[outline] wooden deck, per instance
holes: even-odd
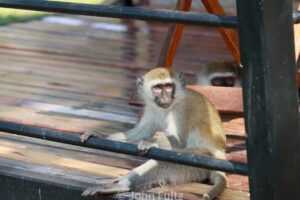
[[[135,80],[137,75],[153,67],[157,60],[167,29],[166,24],[103,18],[71,17],[76,20],[77,25],[69,25],[51,22],[51,19],[10,25],[0,28],[0,120],[16,122],[72,132],[76,134],[80,134],[87,130],[94,129],[107,133],[130,129],[136,122],[140,108],[128,104],[129,99],[135,92]],[[48,183],[59,183],[77,189],[79,195],[81,190],[89,186],[96,184],[99,179],[114,177],[125,173],[132,168],[142,163],[145,159],[113,153],[66,145],[29,138],[0,133],[0,174],[11,174],[11,177],[27,177],[42,180]],[[187,73],[190,84],[195,81],[194,75],[198,68],[209,62],[219,60],[233,60],[216,28],[187,26],[174,64],[176,70]],[[228,139],[228,158],[235,161],[246,162],[245,139],[243,117],[236,115],[222,115],[223,123]],[[220,199],[249,199],[247,177],[235,175],[228,175],[229,182],[228,189],[221,195]],[[183,190],[186,199],[198,199],[208,186],[203,184],[190,184],[171,189],[178,191]],[[69,195],[63,192],[58,195]],[[55,199],[64,199],[62,196]]]

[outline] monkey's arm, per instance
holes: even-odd
[[[88,131],[81,135],[81,142],[85,142],[86,141],[91,137],[97,137],[104,138],[112,140],[130,142],[139,142],[139,141],[144,139],[151,138],[157,130],[158,128],[158,123],[154,122],[158,120],[152,114],[148,112],[144,112],[144,114],[141,119],[139,123],[136,126],[136,127],[130,130],[124,132],[120,132],[114,133],[106,137],[105,135],[100,132],[92,130],[93,131]]]
[[[138,142],[138,141],[152,137],[157,130],[157,126],[153,119],[156,119],[149,115],[150,114],[146,115],[144,114],[140,121],[135,128],[134,128],[123,133],[114,133],[107,137],[107,139],[116,140],[120,140],[130,142]]]

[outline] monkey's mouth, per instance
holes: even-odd
[[[172,103],[172,102],[165,103],[157,102],[157,105],[160,107],[165,108],[165,109],[170,107]]]

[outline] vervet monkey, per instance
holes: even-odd
[[[234,61],[230,62],[228,61],[225,61],[221,62],[213,62],[208,64],[200,69],[196,76],[197,80],[196,84],[199,85],[208,86],[212,86],[233,87],[241,87],[241,70]]]
[[[137,83],[138,91],[145,103],[144,113],[140,121],[136,127],[123,133],[116,133],[109,136],[108,139],[125,141],[130,142],[138,142],[138,149],[141,154],[146,154],[151,147],[162,147],[191,153],[199,155],[203,155],[221,159],[226,159],[225,152],[226,139],[222,127],[219,115],[217,111],[210,101],[200,94],[187,88],[184,76],[181,74],[165,68],[155,68],[137,79]],[[82,195],[85,196],[97,194],[109,194],[149,188],[155,185],[168,184],[180,184],[190,182],[202,182],[207,179],[213,184],[212,188],[204,195],[203,199],[213,199],[223,191],[227,183],[225,174],[221,172],[193,167],[153,160],[148,160],[147,162],[136,168],[118,179],[106,184],[85,190]],[[161,131],[165,133],[165,138],[170,145],[158,144],[151,141],[156,131]],[[92,135],[96,133],[87,133],[82,136],[83,143]]]

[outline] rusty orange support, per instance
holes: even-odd
[[[162,67],[171,68],[173,63],[180,40],[184,29],[184,25],[182,24],[172,24],[170,27],[161,52],[157,64],[158,67]],[[191,6],[192,0],[177,0],[176,10],[185,11],[189,11],[189,10]]]
[[[227,46],[231,52],[233,56],[238,64],[240,63],[240,55],[238,41],[238,36],[237,31],[233,29],[219,28],[219,32],[220,32]],[[209,13],[214,14],[225,15],[224,9],[223,9],[218,0],[201,0],[204,5]]]

